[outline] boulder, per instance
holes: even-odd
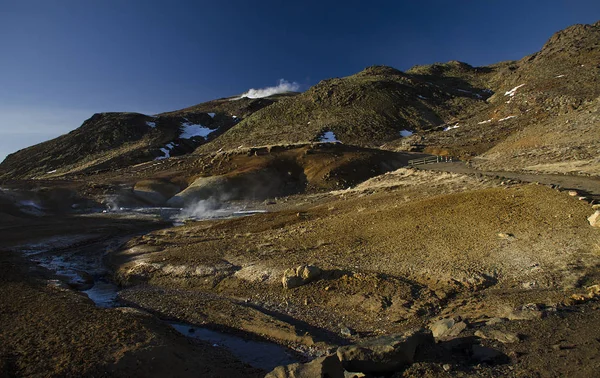
[[[158,206],[165,204],[169,198],[170,198],[180,191],[180,187],[167,180],[153,179],[149,179],[147,180],[143,180],[136,183],[133,189],[134,194],[139,198],[153,205]]]
[[[227,198],[231,188],[230,180],[224,176],[212,176],[210,177],[201,177],[196,180],[184,190],[171,197],[167,202],[168,205],[178,207],[188,206],[199,201],[214,198]]]
[[[472,345],[472,358],[477,361],[480,362],[492,363],[499,360],[503,359],[505,356],[503,353],[495,349],[480,345]]]
[[[458,322],[452,318],[445,318],[435,322],[429,326],[429,328],[436,339],[446,337],[455,337],[459,335],[463,330],[467,328],[467,324],[464,322]]]
[[[283,275],[282,282],[284,288],[289,289],[301,286],[310,282],[320,277],[322,271],[317,267],[313,265],[302,265],[295,268],[285,270]]]
[[[589,222],[591,226],[600,228],[600,210],[597,210],[596,212],[589,217],[588,218],[588,222]]]
[[[383,374],[397,371],[403,367],[413,363],[417,348],[434,344],[434,339],[430,330],[416,329],[403,334],[399,334],[379,337],[371,340],[365,341],[355,345],[345,346],[338,348],[337,354],[345,370],[354,372],[358,372],[374,374]]]
[[[334,378],[344,378],[344,370],[340,361],[336,355],[332,355],[324,357],[318,358],[308,363],[303,364],[297,363],[284,366],[279,366],[265,376],[265,378],[319,378],[323,377]]]
[[[519,342],[520,340],[519,336],[515,333],[509,332],[505,332],[498,330],[491,330],[487,331],[479,330],[475,332],[475,336],[485,339],[492,339],[500,342],[504,344],[515,343]]]

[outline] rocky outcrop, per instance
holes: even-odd
[[[344,378],[344,370],[339,360],[336,355],[331,355],[324,357],[318,358],[308,363],[303,364],[299,363],[292,364],[285,366],[279,366],[265,376],[265,378],[315,378],[319,377],[338,378]]]
[[[440,338],[449,337],[455,337],[459,335],[463,330],[467,328],[467,324],[464,322],[456,320],[452,318],[445,318],[432,323],[429,327],[433,335],[436,339]]]
[[[169,181],[157,179],[149,179],[147,180],[143,180],[136,183],[133,189],[134,194],[139,198],[153,205],[158,206],[165,204],[168,199],[172,197],[182,189],[179,186]]]
[[[302,265],[295,268],[285,270],[283,275],[282,282],[284,289],[290,289],[304,285],[318,278],[321,274],[321,270],[317,267],[313,265]]]
[[[349,371],[376,374],[382,374],[394,372],[405,366],[413,363],[416,351],[420,347],[431,345],[435,342],[430,330],[416,329],[403,334],[384,336],[355,345],[345,346],[338,348],[337,354],[345,370]]]
[[[589,217],[588,216],[588,221],[592,227],[599,227],[600,229],[600,210],[597,210],[596,212]]]

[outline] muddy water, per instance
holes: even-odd
[[[21,250],[30,260],[54,273],[60,280],[74,289],[86,294],[98,307],[107,308],[120,307],[118,295],[119,288],[108,279],[109,272],[104,266],[102,260],[105,252],[121,244],[126,239],[120,238],[115,240],[98,242],[82,247],[52,249],[51,245],[60,244],[64,246],[69,245],[69,240],[54,237],[50,246],[43,243],[21,247]],[[210,343],[215,347],[225,348],[240,360],[254,367],[269,371],[278,366],[298,362],[287,351],[287,349],[273,343],[254,341],[200,327],[178,322],[165,322],[187,337],[205,341]],[[235,216],[246,216],[255,212],[245,212]],[[71,238],[71,243],[77,243],[77,238]]]
[[[170,325],[182,334],[188,337],[212,343],[214,347],[222,347],[227,349],[241,361],[254,367],[269,371],[280,365],[287,365],[298,361],[289,355],[285,349],[276,344],[248,340],[235,336],[183,323],[169,322]]]

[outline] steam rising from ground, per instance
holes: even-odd
[[[300,89],[300,85],[295,82],[290,82],[284,79],[280,79],[278,86],[269,87],[258,89],[250,89],[239,98],[245,97],[250,98],[261,98],[266,97],[277,94],[288,92],[295,92]]]
[[[197,219],[203,219],[212,218],[219,215],[218,210],[222,208],[222,204],[218,201],[211,198],[206,200],[200,200],[183,208],[180,217],[184,219],[188,218]]]

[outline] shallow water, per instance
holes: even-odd
[[[172,322],[167,323],[184,335],[188,337],[212,343],[214,347],[222,347],[228,350],[240,360],[254,367],[269,371],[273,370],[276,366],[291,364],[298,361],[288,354],[285,348],[273,343],[263,342],[248,340],[235,336],[183,323]]]

